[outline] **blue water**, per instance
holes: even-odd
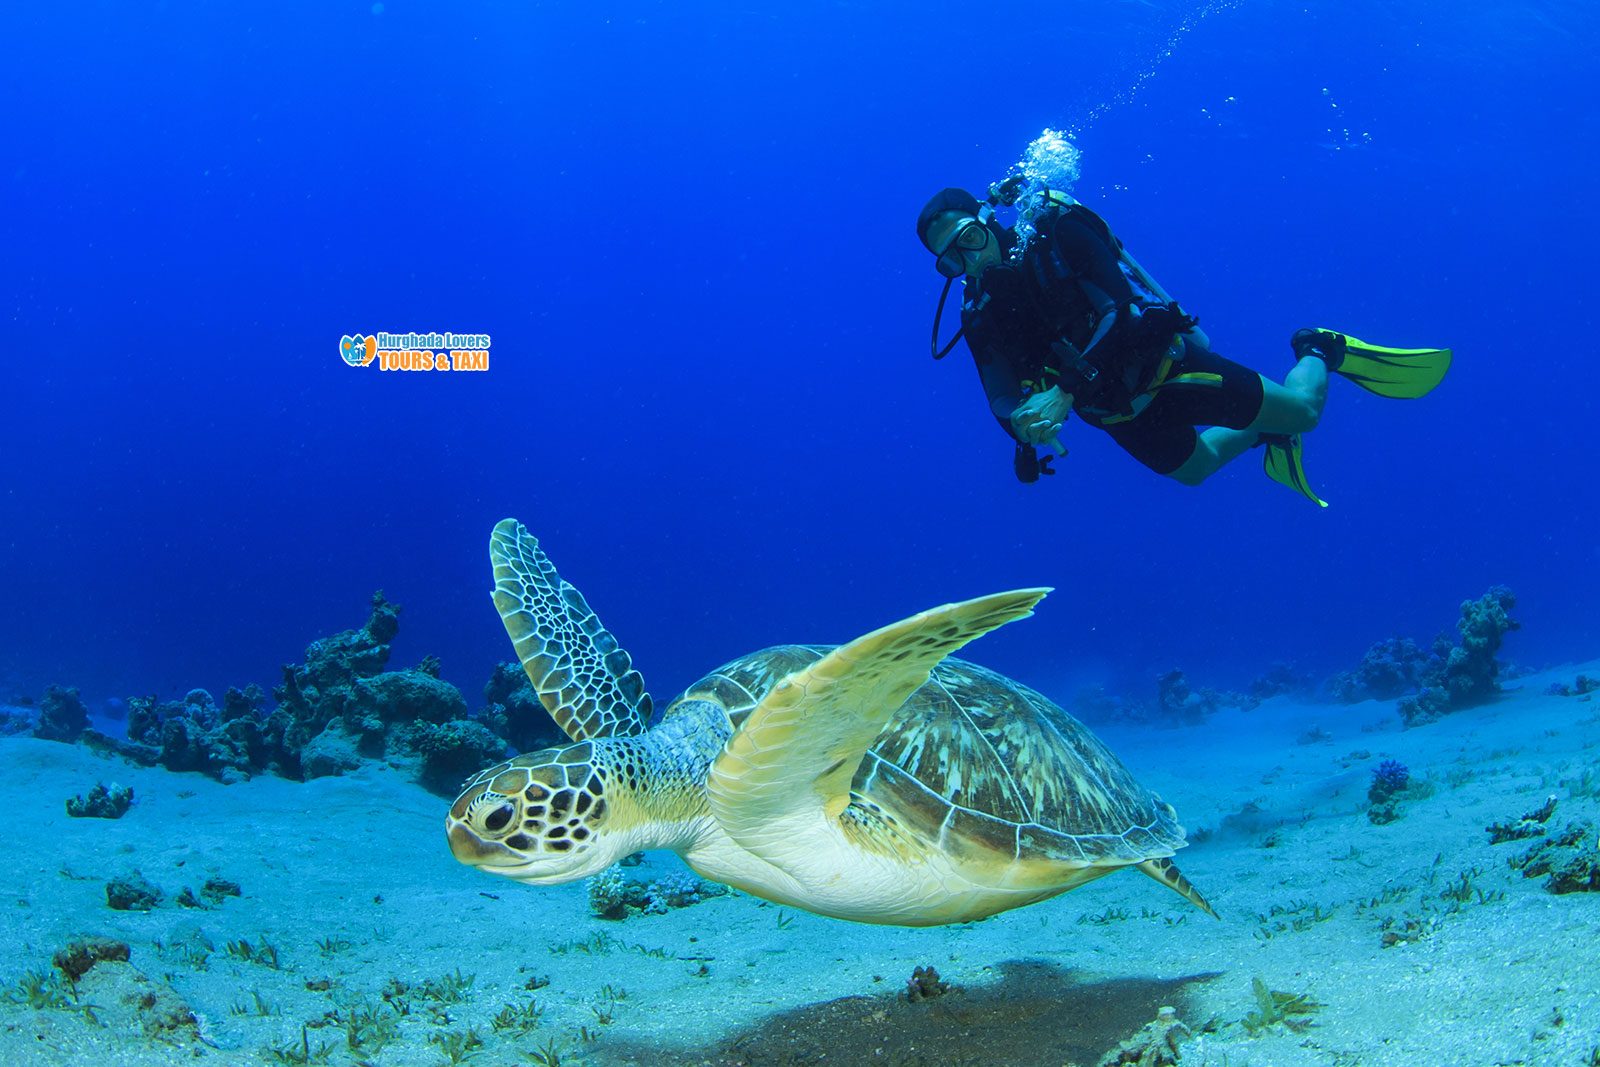
[[[1353,665],[1374,639],[1452,629],[1458,602],[1504,582],[1520,595],[1509,657],[1534,665],[1593,655],[1599,641],[1593,388],[1597,240],[1594,6],[1583,2],[1282,2],[1037,4],[298,3],[7,5],[1,282],[9,363],[0,407],[0,681],[14,696],[63,682],[95,698],[273,681],[313,637],[360,624],[374,588],[405,605],[395,664],[434,654],[471,700],[508,647],[488,597],[487,532],[500,517],[520,517],[629,649],[659,697],[730,657],[782,640],[838,641],[933,604],[1024,584],[1057,587],[1036,618],[988,638],[969,654],[1062,697],[1090,682],[1149,697],[1156,672],[1178,664],[1198,683],[1240,688],[1276,659],[1324,673]],[[939,280],[912,227],[933,190],[996,180],[1045,126],[1071,130],[1084,158],[1076,189],[1230,356],[1281,378],[1294,328],[1322,324],[1395,345],[1454,345],[1457,363],[1443,387],[1421,402],[1383,401],[1339,380],[1305,457],[1326,512],[1265,479],[1253,452],[1198,490],[1152,476],[1096,431],[1072,421],[1059,477],[1019,486],[964,349],[935,365],[926,346]],[[398,373],[344,365],[339,337],[381,331],[488,332],[494,340],[488,373]]]

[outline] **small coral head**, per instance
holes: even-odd
[[[1395,760],[1384,760],[1373,772],[1374,782],[1380,784],[1393,791],[1397,791],[1406,787],[1409,780],[1409,771],[1405,765]]]
[[[615,850],[600,841],[601,831],[613,817],[613,803],[608,803],[604,770],[597,764],[591,743],[586,742],[562,748],[530,752],[481,772],[467,783],[447,814],[446,831],[451,852],[461,862],[498,875],[535,884],[556,884],[595,874],[618,858]]]

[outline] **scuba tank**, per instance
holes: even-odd
[[[1029,219],[1053,208],[1065,211],[1076,208],[1087,214],[1102,232],[1108,243],[1117,253],[1119,267],[1133,290],[1139,304],[1144,307],[1156,305],[1176,306],[1176,302],[1128,251],[1122,241],[1114,235],[1101,217],[1066,192],[1046,188],[1040,195],[1041,206],[1021,209],[1023,217]],[[1196,325],[1184,331],[1182,335],[1203,348],[1210,349],[1209,337]],[[990,189],[991,197],[1006,195],[1008,186],[1018,179],[1014,179]],[[1011,194],[1015,199],[1016,193],[1014,189]]]
[[[1028,222],[1050,210],[1079,210],[1087,217],[1117,255],[1118,266],[1129,283],[1141,308],[1161,305],[1176,308],[1177,304],[1157,281],[1141,265],[1099,215],[1066,192],[1047,188],[1038,193],[1039,205],[1019,208],[1019,220]],[[997,207],[1014,207],[1025,194],[1025,181],[1021,175],[1015,175],[990,187],[978,220],[986,225],[990,224]],[[959,329],[944,346],[939,345],[939,329],[946,301],[954,279],[947,279],[936,306],[931,339],[931,349],[934,360],[943,359],[963,336],[964,329]],[[1183,331],[1181,335],[1202,348],[1210,349],[1209,337],[1195,324]],[[1013,258],[1021,253],[1027,242],[1022,242],[1012,254]]]

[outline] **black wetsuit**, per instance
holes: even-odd
[[[987,268],[975,283],[968,281],[962,317],[964,331],[994,416],[1012,437],[1011,414],[1025,397],[1057,385],[1074,396],[1074,411],[1087,422],[1105,430],[1123,448],[1155,472],[1169,475],[1191,457],[1197,441],[1196,425],[1248,426],[1259,414],[1264,390],[1258,373],[1215,354],[1187,336],[1174,337],[1183,326],[1175,307],[1153,305],[1135,291],[1121,268],[1115,239],[1099,216],[1080,204],[1047,213],[1037,223],[1038,233],[1020,258]]]

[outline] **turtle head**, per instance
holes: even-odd
[[[593,875],[641,846],[633,841],[636,835],[617,831],[638,820],[626,817],[631,805],[618,806],[620,788],[609,781],[604,760],[592,741],[531,752],[485,770],[468,782],[448,813],[446,827],[450,850],[459,861],[494,874],[533,884],[557,884]]]

